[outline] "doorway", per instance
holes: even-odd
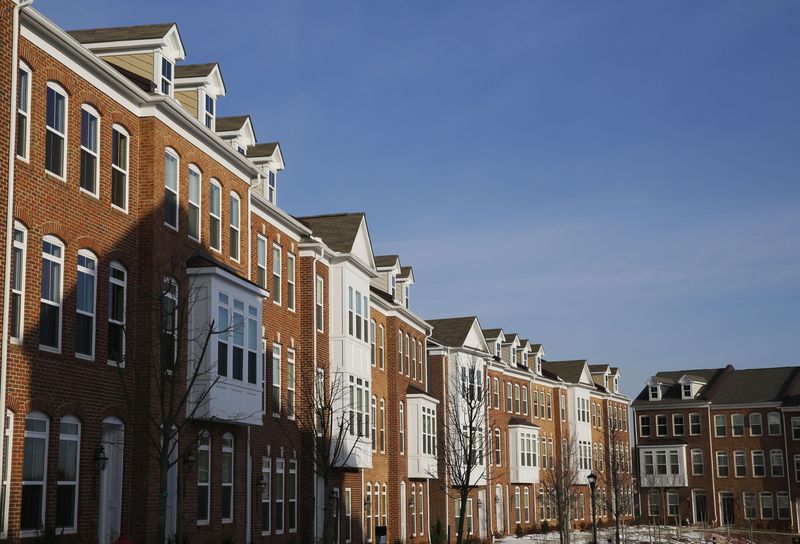
[[[495,501],[496,509],[497,529],[500,534],[504,534],[503,513],[503,491],[501,485],[497,485],[496,490]]]
[[[102,441],[101,445],[108,460],[100,478],[99,512],[98,519],[98,539],[100,544],[113,544],[120,535],[121,512],[123,475],[124,431],[123,423],[116,418],[108,418],[103,421]]]
[[[693,509],[693,523],[704,525],[707,523],[707,496],[705,490],[696,490],[698,489],[692,491]]]
[[[722,519],[722,525],[726,526],[730,526],[734,525],[735,521],[734,500],[732,492],[720,492],[720,508]]]

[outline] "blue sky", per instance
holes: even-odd
[[[739,367],[800,364],[800,3],[789,1],[557,2],[521,1],[487,2],[283,1],[216,2],[139,0],[127,2],[36,0],[34,6],[66,29],[177,21],[191,62],[220,61],[229,94],[219,102],[220,114],[252,114],[260,141],[280,140],[288,166],[280,181],[279,203],[293,214],[366,210],[376,253],[396,253],[416,270],[413,305],[424,318],[477,314],[484,327],[502,327],[543,343],[549,358],[583,358],[622,366],[624,391],[633,395],[656,369],[718,366],[730,362]]]

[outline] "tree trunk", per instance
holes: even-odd
[[[459,511],[459,519],[457,527],[456,544],[463,544],[464,540],[463,532],[465,521],[465,515],[467,500],[468,490],[465,494],[462,489],[460,500]]]
[[[167,494],[168,466],[168,461],[166,460],[167,452],[163,451],[159,462],[159,486],[158,501],[157,524],[156,544],[163,544],[166,540],[166,516]]]

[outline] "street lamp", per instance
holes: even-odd
[[[102,472],[105,470],[108,460],[104,447],[101,445],[95,449],[94,460],[95,466],[98,471]]]
[[[595,493],[597,477],[594,473],[590,473],[587,478],[590,487],[591,497],[592,521],[592,543],[597,544],[596,517],[596,506]]]

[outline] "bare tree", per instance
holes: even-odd
[[[543,492],[549,503],[554,505],[559,534],[559,540],[561,544],[569,544],[570,540],[569,528],[572,506],[578,499],[578,486],[580,482],[579,454],[577,440],[574,434],[568,432],[566,436],[562,441],[561,447],[548,469],[542,471],[541,483]]]
[[[632,510],[635,485],[635,479],[631,464],[631,447],[628,435],[608,420],[604,432],[607,449],[604,453],[605,466],[601,476],[602,499],[606,510],[613,519],[615,526],[615,544],[621,543],[620,528],[622,518],[629,515]]]
[[[152,354],[141,351],[133,360],[128,358],[121,348],[125,335],[124,324],[109,332],[109,361],[115,362],[128,417],[128,427],[148,458],[158,465],[158,497],[156,527],[156,542],[182,542],[181,481],[185,474],[175,475],[176,532],[167,535],[167,512],[171,470],[183,471],[187,460],[192,457],[201,435],[189,431],[191,425],[204,414],[219,378],[215,362],[208,361],[210,341],[217,335],[228,333],[245,324],[241,322],[230,322],[217,327],[213,320],[191,329],[189,318],[197,304],[206,304],[207,290],[195,287],[190,279],[181,284],[177,280],[182,266],[172,263],[156,281],[157,289],[146,302],[152,324],[151,333],[158,341]],[[139,528],[140,505],[133,504],[131,525],[134,532]],[[146,473],[139,483],[143,492],[147,494],[148,480]],[[243,414],[230,419],[234,423],[253,414]],[[114,312],[114,300],[109,311]]]
[[[456,544],[462,544],[465,536],[464,532],[465,514],[469,495],[472,490],[483,486],[487,476],[485,456],[487,438],[486,434],[489,427],[487,404],[483,389],[484,360],[479,356],[474,354],[470,355],[458,354],[449,376],[444,413],[445,430],[443,439],[444,443],[442,458],[449,481],[445,478],[444,483],[447,495],[458,500],[459,517],[456,532]]]
[[[346,383],[347,375],[341,372],[327,372],[319,366],[314,372],[299,372],[293,394],[288,388],[283,397],[287,410],[294,415],[297,429],[287,429],[286,436],[296,451],[310,452],[316,478],[321,481],[323,498],[327,498],[331,477],[341,469],[350,466],[359,448],[368,447],[370,427],[369,401],[365,392]],[[325,503],[322,542],[333,542],[334,520],[339,519],[338,513],[333,510],[338,504],[330,508]],[[358,405],[366,408],[363,412],[358,410]],[[290,424],[281,420],[281,426]],[[313,367],[310,363],[302,368]]]

